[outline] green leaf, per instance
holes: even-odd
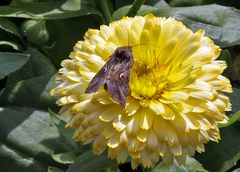
[[[175,7],[184,6],[195,6],[203,4],[204,0],[171,0],[170,3],[171,6],[177,6]]]
[[[5,18],[0,18],[0,29],[1,29],[7,32],[16,36],[21,39],[22,39],[22,36],[19,29],[16,25],[16,24],[9,20]]]
[[[216,43],[222,47],[227,47],[240,44],[240,11],[232,7],[227,7],[213,4],[215,5],[207,5],[190,7],[166,8],[161,9],[152,11],[152,13],[158,16],[172,16],[179,20],[183,21],[188,27],[194,31],[201,29],[205,29],[207,35],[213,39]]]
[[[75,147],[75,150],[79,149],[80,150],[79,148],[81,147],[77,146],[77,143],[73,140],[72,136],[73,137],[74,130],[71,128],[66,128],[65,125],[66,127],[66,122],[61,119],[60,119],[59,115],[55,114],[54,112],[49,109],[49,113],[53,124],[58,128],[60,133],[65,137],[66,137],[67,141],[68,139],[70,143],[71,141],[72,146]]]
[[[100,22],[98,19],[92,16],[88,16],[86,17],[80,17],[68,19],[60,20],[50,20],[46,21],[46,24],[50,35],[48,43],[42,46],[41,47],[42,51],[44,51],[55,65],[56,66],[60,67],[60,64],[62,60],[68,58],[69,55],[77,41],[82,40],[85,33],[89,28],[95,28],[99,26]]]
[[[49,92],[54,86],[54,82],[52,76],[53,75],[43,75],[45,76],[36,77],[31,79],[25,80],[18,82],[15,84],[10,85],[3,89],[0,93],[0,104],[4,105],[5,106],[18,106],[29,107],[33,108],[40,109],[47,111],[48,108],[54,109],[58,109],[55,104],[55,100],[56,101],[54,97],[50,96]]]
[[[49,37],[49,35],[46,27],[45,20],[28,20],[24,22],[22,27],[22,31],[29,41],[30,41],[37,45],[40,45],[48,41]]]
[[[106,168],[110,166],[116,166],[118,165],[117,162],[108,158],[105,152],[102,154],[98,156],[93,155],[92,150],[90,150],[80,155],[72,165],[68,168],[67,172],[87,172],[85,171],[92,172],[96,172],[102,169]]]
[[[239,111],[240,111],[240,107],[239,105],[240,99],[240,95],[239,97],[240,93],[240,89],[236,88],[233,88],[233,92],[229,94],[229,93],[225,95],[229,96],[231,104],[232,104],[232,112],[235,113]]]
[[[232,66],[232,60],[230,52],[226,49],[222,50],[219,58],[218,59],[218,60],[222,60],[226,62],[228,67],[225,69],[223,75],[227,77],[228,78],[230,78],[231,74]]]
[[[52,75],[56,73],[57,71],[56,69],[50,60],[43,54],[38,50],[36,48],[28,47],[28,48],[24,53],[31,55],[27,63],[19,70],[9,75],[7,81],[7,85],[14,84],[17,82],[24,80],[29,79],[40,76],[45,75]]]
[[[238,168],[232,171],[233,172],[239,172],[240,170],[240,168]]]
[[[153,1],[153,5],[156,7],[160,8],[165,7],[169,7],[169,5],[166,1],[162,0],[158,1],[158,0],[157,1],[156,3],[155,0],[151,0]],[[147,2],[149,2],[148,0]],[[151,1],[150,0],[150,2],[151,2]],[[149,6],[149,3],[148,4]]]
[[[59,1],[37,2],[31,2],[15,1],[15,3],[11,4],[15,6],[0,6],[0,17],[7,17],[35,19],[60,19],[69,18],[88,15],[96,15],[100,17],[101,17],[101,13],[87,3],[87,0],[79,0],[75,1]]]
[[[95,7],[95,1],[93,0],[64,0],[64,2],[60,2],[65,6],[63,9],[79,9],[80,4],[83,7]],[[48,2],[48,3],[52,1],[53,0],[12,0],[10,6],[19,7],[25,7],[26,3],[37,3]],[[61,0],[56,0],[59,1],[63,1]]]
[[[111,167],[105,168],[99,171],[100,172],[121,172],[118,167],[119,166],[113,166],[115,167]]]
[[[10,50],[6,50],[6,51],[12,51],[13,50],[20,51],[21,47],[22,46],[18,46],[20,45],[15,42],[9,41],[0,41],[0,49],[4,51],[5,51],[5,49],[8,48],[12,48]]]
[[[111,5],[112,5],[110,1],[108,0],[101,0],[99,3],[100,7],[101,5],[101,10],[103,14],[105,19],[105,23],[108,24],[112,21],[111,13],[112,13],[111,9]]]
[[[238,111],[238,112],[233,114],[232,116],[231,114],[229,121],[227,123],[223,124],[222,124],[217,125],[221,128],[226,127],[233,124],[234,122],[238,121],[239,118],[240,120],[240,111]]]
[[[36,160],[35,160],[14,148],[10,145],[9,146],[2,143],[2,141],[0,138],[0,163],[1,169],[2,171],[13,172],[21,171],[28,172],[33,172],[31,171],[37,172],[41,172],[46,171],[46,165]]]
[[[54,167],[48,167],[48,172],[64,172],[64,171],[58,168]]]
[[[25,45],[23,39],[20,38],[16,36],[16,35],[9,31],[3,30],[5,29],[0,29],[0,51],[5,52],[22,52],[24,48]]]
[[[64,164],[70,164],[74,163],[75,160],[79,157],[80,153],[78,152],[65,152],[67,153],[56,154],[52,154],[52,159],[59,163]]]
[[[22,67],[28,60],[29,59],[29,55],[25,54],[16,53],[0,52],[0,79],[4,78],[6,76]]]
[[[133,3],[133,4],[129,10],[127,14],[127,16],[135,16],[136,15],[138,11],[146,0],[135,0]]]
[[[164,0],[147,0],[144,4],[146,5],[158,7],[169,6]],[[124,6],[133,4],[134,0],[123,0],[125,1],[121,0],[115,0],[115,5],[117,10],[118,9]]]
[[[55,126],[51,125],[51,120],[47,112],[27,108],[15,107],[19,110],[14,110],[6,108],[0,108],[0,145],[0,162],[1,170],[11,172],[19,171],[30,172],[40,172],[47,171],[47,166],[52,165],[58,167],[63,166],[51,160],[51,152],[68,151],[73,148],[65,138],[60,134],[58,130]]]
[[[240,158],[240,131],[239,133],[240,124],[239,122],[235,122],[234,124],[224,128],[222,128],[221,133],[221,140],[219,143],[209,142],[206,146],[206,148],[205,153],[199,154],[195,157],[199,160],[198,161],[202,163],[204,167],[208,169],[210,171],[224,172],[232,168],[237,162]]]
[[[127,5],[131,5],[134,1],[135,0],[123,0],[125,1],[121,0],[115,0],[115,3],[116,9],[120,9],[122,7]]]
[[[119,20],[124,16],[126,16],[128,12],[132,6],[133,5],[127,5],[129,6],[125,6],[116,10],[113,14],[112,17],[114,20]],[[138,12],[138,14],[143,13],[147,13],[154,10],[159,9],[156,7],[144,5],[142,5]]]
[[[239,9],[240,7],[240,5],[239,1],[235,0],[227,0],[229,1],[223,0],[171,0],[169,1],[171,6],[192,6],[208,4],[212,4],[216,3],[220,5],[229,6],[234,7]]]
[[[152,13],[157,16],[169,17],[171,16],[181,21],[188,27],[192,30],[196,31],[200,29],[204,29],[206,31],[206,35],[213,39],[216,43],[222,47],[227,47],[240,44],[240,11],[232,7],[227,7],[219,5],[214,4],[212,5],[208,5],[188,7],[173,7],[159,8],[157,9],[150,6],[144,6],[139,10],[138,15],[145,15],[148,13]],[[113,19],[118,19],[125,15],[126,15],[126,11],[132,6],[126,6],[119,9],[113,14]]]
[[[193,158],[188,157],[186,161],[186,164],[184,166],[178,165],[178,164],[175,160],[174,163],[170,165],[166,164],[163,162],[159,163],[152,171],[153,172],[207,172],[199,162]]]
[[[232,63],[231,59],[231,55],[229,51],[230,50],[225,49],[223,50],[222,50],[220,55],[218,59],[221,60],[225,61],[227,63],[228,67],[231,67]]]

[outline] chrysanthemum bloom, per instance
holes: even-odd
[[[224,123],[228,119],[224,112],[232,109],[228,98],[222,92],[232,92],[229,80],[221,75],[226,66],[224,61],[216,60],[220,53],[220,48],[214,44],[212,40],[204,35],[204,30],[200,30],[194,33],[180,22],[172,18],[160,18],[150,14],[143,17],[137,16],[133,18],[129,17],[113,22],[109,26],[103,25],[98,29],[89,29],[86,33],[83,41],[79,41],[70,55],[70,59],[64,60],[57,79],[59,85],[51,91],[52,95],[61,96],[56,103],[61,106],[60,114],[68,120],[68,126],[75,129],[74,139],[85,144],[93,142],[93,150],[95,154],[101,154],[107,147],[109,157],[114,158],[120,163],[124,163],[129,156],[133,168],[140,164],[149,168],[159,161],[160,156],[165,162],[170,163],[175,159],[181,164],[185,163],[187,156],[193,156],[195,151],[204,152],[204,144],[211,140],[216,142],[220,139],[218,123]],[[134,62],[131,72],[129,85],[130,89],[125,108],[123,108],[113,100],[107,91],[101,88],[95,93],[85,94],[85,90],[94,76],[102,67],[117,48],[124,46],[132,46]]]

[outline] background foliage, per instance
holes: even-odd
[[[172,16],[181,21],[195,31],[201,28],[206,29],[206,34],[214,40],[223,50],[220,58],[228,63],[229,68],[224,73],[231,81],[235,91],[230,96],[234,110],[229,114],[230,120],[228,124],[221,126],[222,141],[218,144],[210,142],[206,147],[206,153],[198,154],[193,158],[188,158],[186,166],[180,166],[175,162],[171,167],[160,162],[152,169],[143,169],[139,167],[136,171],[166,172],[171,171],[190,172],[201,171],[230,171],[239,170],[240,148],[240,111],[240,96],[240,10],[240,0],[170,0],[166,1],[150,0],[34,0],[9,0],[0,2],[0,111],[0,171],[17,172],[40,172],[44,171],[55,172],[65,171],[70,172],[100,171],[105,172],[132,171],[128,163],[118,166],[116,162],[107,158],[106,152],[100,156],[94,156],[88,146],[84,146],[79,143],[75,143],[71,138],[72,130],[64,128],[65,122],[56,115],[59,109],[55,104],[55,99],[48,94],[54,85],[53,81],[54,75],[60,67],[60,62],[68,56],[77,40],[81,40],[88,28],[98,28],[102,24],[107,24],[111,21],[119,19],[123,16],[145,15],[150,12],[158,16]]]

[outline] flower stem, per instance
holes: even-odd
[[[132,6],[129,11],[128,10],[127,16],[131,16],[131,17],[135,16],[142,5],[146,0],[135,0]]]
[[[102,9],[103,14],[107,23],[107,24],[111,22],[112,20],[112,18],[110,10],[109,5],[107,1],[108,0],[100,0],[100,4]]]

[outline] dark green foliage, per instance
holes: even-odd
[[[240,157],[240,139],[239,112],[240,108],[239,101],[240,72],[239,68],[240,48],[240,4],[239,0],[166,0],[76,0],[9,0],[0,2],[0,104],[0,171],[15,172],[61,172],[65,171],[72,172],[92,172],[99,171],[106,172],[128,171],[132,171],[129,162],[119,167],[115,160],[108,159],[106,151],[100,156],[94,156],[88,146],[72,141],[73,130],[64,128],[66,123],[56,114],[60,108],[55,105],[55,98],[51,97],[49,92],[54,86],[54,75],[60,67],[60,62],[67,58],[77,41],[83,39],[84,33],[90,28],[98,28],[103,24],[107,24],[124,16],[144,15],[150,12],[158,16],[173,16],[195,31],[201,28],[206,29],[206,34],[214,40],[223,49],[220,59],[226,61],[229,67],[223,74],[231,79],[235,91],[230,95],[233,111],[230,115],[229,123],[219,126],[221,130],[222,141],[218,144],[210,142],[206,147],[206,152],[193,158],[188,158],[185,166],[180,166],[176,163],[170,166],[161,162],[152,169],[144,169],[140,167],[134,171],[173,172],[178,171],[182,172],[211,171],[216,172],[220,171],[237,170]]]

